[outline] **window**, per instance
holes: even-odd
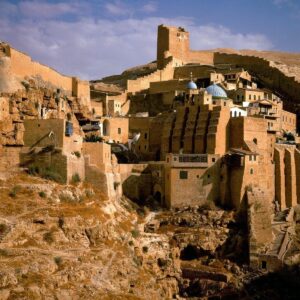
[[[147,150],[147,145],[146,146],[145,144],[144,149]]]
[[[214,106],[216,103],[216,101],[213,101]]]
[[[255,138],[254,137],[253,141],[257,146],[257,139]]]
[[[251,93],[249,96],[249,100],[251,100]]]
[[[267,269],[267,262],[265,261],[261,261],[261,268],[263,269]]]
[[[215,162],[215,158],[212,158],[212,162]]]
[[[118,128],[118,134],[121,134],[121,128]]]
[[[144,139],[147,139],[148,135],[146,132],[144,135]]]
[[[254,172],[253,168],[250,168],[250,173],[251,175],[255,173]]]
[[[254,95],[254,100],[256,100],[256,95]]]
[[[188,172],[186,171],[180,171],[179,177],[181,178],[179,179],[187,179],[188,177]]]
[[[252,155],[249,155],[249,161],[252,161]]]

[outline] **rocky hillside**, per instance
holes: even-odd
[[[20,174],[0,183],[0,266],[0,299],[152,299],[169,299],[178,292],[176,277],[180,277],[180,271],[177,263],[178,253],[175,247],[171,247],[166,236],[143,233],[144,223],[152,217],[151,212],[146,218],[142,213],[138,214],[134,205],[125,199],[108,200],[97,190],[85,184],[66,186],[25,175]]]
[[[109,93],[120,92],[124,91],[126,88],[126,84],[127,80],[132,79],[130,80],[135,79],[139,77],[147,75],[155,71],[157,68],[156,62],[152,62],[147,64],[131,68],[124,71],[119,75],[114,75],[102,78],[103,79],[96,80],[92,80],[91,83],[91,89]]]
[[[294,53],[274,51],[267,51],[245,50],[223,49],[217,49],[212,51],[216,52],[229,53],[244,55],[255,56],[260,57],[273,62],[273,66],[277,68],[281,71],[288,76],[295,76],[295,79],[300,82],[300,53]]]

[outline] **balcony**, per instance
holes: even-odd
[[[172,167],[193,167],[206,168],[213,164],[214,163],[218,161],[219,155],[209,154],[175,154],[171,153],[166,155],[166,162]]]

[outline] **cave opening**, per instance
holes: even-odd
[[[204,250],[203,249],[193,245],[188,245],[188,246],[182,249],[180,255],[180,259],[183,260],[192,260],[200,258],[205,256],[209,256],[210,258],[211,254],[210,251]]]

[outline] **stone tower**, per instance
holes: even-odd
[[[171,56],[182,61],[188,61],[189,49],[189,32],[185,31],[185,29],[181,27],[173,27],[162,25],[158,26],[157,51],[157,64],[159,69],[163,68],[165,64],[164,59]]]

